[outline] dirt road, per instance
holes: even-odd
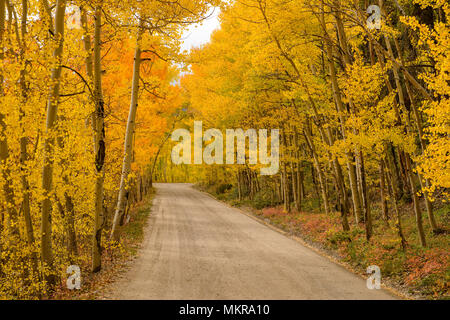
[[[155,184],[157,193],[141,251],[130,269],[112,286],[109,297],[115,299],[394,299],[392,295],[382,290],[369,290],[366,286],[366,281],[297,242],[277,232],[247,216],[238,210],[229,207],[194,189],[189,184]]]

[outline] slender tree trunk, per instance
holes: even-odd
[[[391,172],[392,174],[392,181],[395,193],[397,198],[396,197],[397,202],[403,195],[403,189],[398,168],[396,164],[394,155],[395,151],[392,149],[394,148],[390,143],[387,147],[386,154],[386,158],[387,166]]]
[[[322,3],[322,8],[321,23],[324,30],[325,40],[325,46],[327,57],[327,59],[334,98],[339,113],[339,117],[341,128],[341,132],[345,140],[345,135],[346,137],[344,126],[345,122],[344,115],[345,110],[343,105],[341,93],[338,84],[337,78],[336,69],[334,64],[332,43],[328,35],[324,18],[323,5]],[[361,201],[357,186],[356,171],[355,166],[353,163],[353,157],[349,151],[346,154],[349,177],[350,187],[352,195],[353,209],[354,214],[355,218],[355,222],[358,224],[362,215],[361,205]]]
[[[6,210],[7,214],[6,219],[7,230],[10,235],[18,236],[18,232],[19,232],[17,224],[18,212],[14,200],[14,192],[11,177],[11,173],[9,167],[6,163],[9,159],[10,156],[8,143],[6,135],[6,130],[5,115],[0,112],[0,164],[2,167],[2,174],[4,182],[3,187],[6,203]],[[1,0],[0,5],[0,39],[3,44],[5,40],[6,5],[6,0]],[[4,79],[2,73],[0,76],[0,85],[1,95],[4,96],[3,87]],[[4,49],[2,46],[0,53],[0,59],[4,60]]]
[[[38,259],[36,251],[34,250],[35,240],[32,218],[31,219],[30,196],[30,187],[28,179],[28,172],[26,172],[26,164],[29,159],[29,155],[27,149],[28,139],[25,135],[25,129],[22,123],[22,135],[20,139],[20,154],[21,176],[21,181],[23,192],[23,200],[22,205],[28,244],[31,251],[31,256],[32,272],[38,281],[40,277],[38,269]],[[28,17],[28,0],[22,0],[21,34],[22,41],[21,46],[21,61],[25,67],[25,54]],[[28,99],[26,80],[27,71],[24,66],[20,73],[20,79],[23,103],[26,103]],[[26,115],[21,107],[19,111],[20,115],[20,122]]]
[[[75,209],[71,195],[66,191],[64,193],[64,206],[59,200],[58,203],[59,210],[64,219],[64,229],[67,237],[66,244],[69,260],[71,264],[74,257],[78,255],[75,227]],[[66,170],[67,168],[67,163],[66,159],[61,159],[59,164],[63,171],[62,174],[62,180],[65,185],[69,185],[70,181],[69,176]],[[60,133],[57,138],[57,141],[59,149],[64,150],[65,145],[63,136]],[[65,117],[59,116],[57,120],[65,120]]]
[[[95,206],[94,227],[92,253],[92,271],[97,272],[101,270],[101,251],[102,253],[101,241],[104,213],[103,209],[104,195],[104,179],[105,177],[104,164],[106,152],[105,139],[105,131],[104,120],[105,114],[102,88],[101,61],[101,36],[102,14],[102,3],[101,1],[95,9],[94,36],[94,72],[93,77],[94,87],[95,115],[94,130],[94,141],[95,165],[97,173],[95,188]]]
[[[302,169],[299,170],[300,191],[300,195],[301,201],[304,201],[306,194],[304,182],[304,173]]]
[[[237,174],[238,191],[238,198],[239,202],[242,201],[242,190],[241,177],[241,173],[239,168]]]
[[[413,201],[416,218],[416,222],[419,236],[421,244],[424,248],[426,245],[426,239],[423,227],[422,214],[418,197],[417,193],[417,189],[415,185],[414,176],[412,169],[411,159],[409,154],[405,154],[405,167],[406,175],[409,181],[411,194]],[[405,100],[400,80],[399,69],[394,63],[393,73],[394,71],[394,76],[399,102],[403,109],[408,112],[405,104]],[[385,36],[386,45],[388,49],[388,52],[392,59],[395,59],[391,45],[388,37]],[[410,126],[408,123],[407,128],[409,132]]]
[[[336,9],[334,13],[338,35],[339,40],[340,48],[339,52],[341,56],[344,69],[344,71],[346,66],[351,64],[351,55],[349,49],[346,35],[343,22],[341,17],[340,8],[340,0],[335,0],[334,3]],[[355,167],[353,164],[353,157],[350,152],[347,152],[347,160],[349,172],[350,187],[351,187],[354,206],[355,218],[357,224],[360,220],[359,218],[361,215],[361,207],[362,197],[360,192],[358,186]],[[356,116],[356,109],[354,104],[351,98],[349,98],[349,103],[351,112]],[[357,150],[357,159],[360,163],[359,153]],[[345,140],[345,134],[343,131],[344,138]],[[342,109],[342,101],[340,104]],[[342,111],[339,112],[342,114]],[[337,82],[336,85],[337,88]]]
[[[78,248],[75,227],[75,208],[72,197],[66,192],[65,195],[66,220],[67,240],[67,246],[70,257],[72,259],[78,255]],[[70,181],[67,179],[65,179],[65,183],[68,183]]]
[[[417,191],[414,179],[414,175],[412,171],[411,162],[409,155],[406,155],[406,168],[410,180],[410,184],[413,201],[417,227],[421,245],[426,248],[426,239],[423,227],[422,214],[417,193]]]
[[[382,213],[383,218],[388,225],[389,225],[389,218],[387,200],[386,196],[386,192],[385,179],[386,179],[385,174],[385,165],[383,160],[380,160],[379,170],[380,178],[380,198]]]
[[[297,195],[297,199],[296,208],[299,213],[301,210],[302,203],[304,199],[303,173],[302,170],[300,159],[299,145],[298,140],[298,133],[296,128],[294,128],[294,138],[295,156],[297,160],[296,165],[296,170],[295,170],[297,186],[296,185]]]
[[[341,214],[342,225],[344,231],[349,231],[350,229],[347,216],[349,209],[349,203],[345,186],[345,182],[343,178],[341,166],[335,157],[332,161],[332,156],[328,155],[334,167],[336,187],[339,197],[339,203]],[[329,70],[335,76],[331,75],[333,92],[336,104],[338,109],[342,135],[345,141],[346,134],[345,129],[345,122],[344,111],[340,91],[337,84],[336,77],[336,72],[334,66],[331,41],[326,41]],[[354,211],[357,212],[358,199],[360,204],[360,197],[357,186],[355,170],[352,161],[353,157],[350,151],[346,151],[347,163],[349,169],[350,181],[353,198],[355,199],[354,204]],[[345,49],[347,45],[344,33],[338,28],[342,27],[339,25],[340,21],[337,12],[336,19],[339,33],[339,37],[344,53],[340,52],[343,58],[344,66],[348,61],[347,50]],[[329,137],[327,139],[321,127],[319,127],[323,140],[331,146],[333,144],[333,140],[329,127],[328,130]],[[322,14],[320,19],[324,31],[325,39],[329,39],[323,13],[323,2],[322,4]],[[317,118],[317,113],[315,105],[312,101],[311,95],[309,98],[313,108]],[[354,110],[354,108],[350,99],[350,104]]]
[[[283,195],[284,203],[283,207],[286,212],[290,212],[290,202],[289,187],[287,173],[287,169],[286,160],[287,154],[286,150],[287,146],[287,134],[285,129],[283,125],[282,137],[281,142],[281,148],[282,170],[282,184],[283,188],[282,191]]]
[[[286,162],[283,162],[283,185],[284,203],[284,208],[286,212],[290,212],[291,211],[290,204],[289,185],[288,183],[287,170]]]
[[[150,173],[152,177],[156,166],[157,161],[161,151],[165,144],[168,140],[171,135],[170,131],[169,133],[166,134],[166,135],[158,147],[158,148],[157,152],[153,160],[152,167],[151,165],[151,169]],[[174,128],[176,123],[174,122],[172,129]]]
[[[425,144],[423,132],[423,127],[421,118],[419,114],[419,111],[415,103],[411,88],[409,82],[405,80],[405,85],[406,89],[410,102],[410,106],[412,110],[416,125],[420,144],[420,150],[423,155],[425,148]],[[428,190],[425,190],[431,186],[430,179],[425,179],[418,173],[419,182],[420,180],[421,188],[424,193],[425,203],[428,215],[430,225],[434,233],[439,233],[440,229],[437,224],[434,215],[433,210],[433,206],[429,198]],[[403,57],[401,53],[401,49],[397,39],[394,37],[394,42],[402,64],[404,64]],[[403,73],[405,75],[404,70]]]
[[[314,163],[318,176],[319,184],[322,197],[323,200],[325,213],[328,215],[330,212],[330,207],[328,197],[326,191],[323,173],[321,168],[320,163],[316,154],[313,142],[312,143],[312,138],[309,134],[308,130],[304,130],[305,137],[308,145],[312,154]]]
[[[290,159],[289,164],[291,180],[292,197],[296,210],[299,208],[297,184],[297,177],[295,168],[294,157],[294,139],[293,132],[290,136],[289,141],[289,145],[291,149],[289,152]]]
[[[348,204],[347,194],[345,188],[344,180],[341,167],[337,159],[335,157],[334,161],[334,165],[336,173],[337,186],[339,193],[340,200],[341,206],[340,204],[341,218],[341,222],[343,227],[343,231],[350,231],[350,227],[348,221],[347,214],[348,216],[348,207],[347,202]]]
[[[366,237],[367,241],[370,241],[372,234],[373,230],[372,225],[372,218],[370,209],[370,205],[368,197],[365,168],[364,164],[364,160],[362,152],[360,152],[359,159],[360,159],[361,177],[361,192],[364,210],[365,226]]]
[[[319,187],[317,182],[318,178],[317,180],[315,169],[316,167],[314,158],[313,157],[313,162],[310,167],[312,182],[315,195],[319,202],[319,207],[322,207],[321,201],[320,200],[321,196],[321,192],[319,191]]]
[[[138,104],[138,97],[140,73],[141,55],[141,29],[139,29],[138,34],[135,52],[133,70],[132,90],[130,107],[125,138],[124,155],[121,178],[119,194],[111,232],[111,239],[119,240],[118,226],[120,218],[123,214],[127,200],[127,194],[128,176],[130,172],[132,152],[133,152],[132,148],[135,124],[136,113]]]
[[[53,163],[52,156],[54,152],[54,139],[51,135],[56,123],[59,97],[62,67],[61,69],[61,62],[63,50],[64,36],[64,20],[66,5],[66,0],[57,0],[56,5],[55,26],[54,28],[55,32],[54,36],[58,44],[53,54],[57,66],[52,69],[51,78],[52,84],[50,88],[49,96],[47,104],[47,114],[46,127],[48,136],[45,138],[44,147],[44,152],[42,180],[42,186],[45,198],[42,203],[41,230],[41,253],[43,265],[50,268],[53,266],[53,257],[51,245],[52,230],[51,217],[52,203],[50,197],[53,186]],[[53,276],[46,274],[46,280],[51,285],[55,284],[55,279]]]
[[[397,202],[398,195],[396,195],[396,193],[394,185],[392,179],[392,173],[391,169],[388,168],[386,176],[386,179],[388,183],[388,188],[391,195],[391,199],[392,205],[394,209],[396,217],[396,224],[398,235],[400,239],[402,248],[404,250],[406,250],[406,247],[407,243],[404,235],[403,232],[401,221],[401,217]],[[386,166],[383,162],[382,166]],[[384,162],[383,160],[381,161]]]
[[[0,165],[3,165],[3,163],[8,157],[8,146],[5,133],[5,129],[6,125],[4,121],[4,115],[0,111],[0,129],[1,127],[0,136]],[[5,0],[0,0],[0,43],[3,43],[4,39],[5,24],[6,14],[6,7]],[[3,237],[3,222],[5,218],[3,210],[0,210],[0,239],[4,238]],[[3,90],[3,82],[4,80],[3,73],[0,73],[0,94],[3,98],[4,93]],[[0,58],[3,64],[4,54],[4,49],[3,45],[0,49]],[[7,188],[6,183],[6,179],[2,188],[6,195]],[[0,256],[2,256],[3,246],[0,240]],[[3,259],[0,259],[0,275],[2,275],[2,263]],[[2,170],[2,176],[4,177],[9,175]]]

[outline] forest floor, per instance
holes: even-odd
[[[82,271],[82,284],[80,290],[68,290],[64,282],[59,286],[51,298],[58,300],[82,300],[103,299],[104,289],[112,283],[116,281],[117,277],[136,259],[139,247],[140,247],[144,238],[144,231],[150,215],[153,199],[155,194],[153,188],[146,197],[140,202],[134,205],[129,212],[130,218],[128,223],[121,228],[121,244],[112,246],[106,244],[102,257],[102,269],[100,272],[93,274],[89,271],[90,266],[80,266]],[[104,233],[103,237],[107,238],[108,234]]]
[[[412,299],[450,299],[449,289],[450,285],[450,237],[448,233],[433,235],[429,227],[426,215],[424,213],[424,223],[429,247],[425,248],[420,247],[416,228],[414,214],[410,205],[404,204],[402,208],[402,224],[408,244],[407,249],[402,251],[393,220],[388,226],[382,219],[374,218],[374,235],[370,242],[365,240],[364,226],[352,224],[350,233],[342,232],[339,215],[335,213],[328,215],[321,213],[316,204],[312,204],[310,199],[304,202],[304,209],[300,212],[293,211],[289,213],[284,210],[282,206],[258,208],[262,206],[256,201],[237,201],[232,190],[218,194],[215,186],[206,187],[202,186],[196,186],[201,190],[207,192],[216,198],[236,207],[243,209],[264,222],[280,229],[290,235],[300,239],[329,257],[343,264],[354,272],[364,275],[368,266],[373,265],[379,266],[381,270],[383,283],[408,297]],[[438,204],[435,212],[437,220],[441,226],[448,226],[450,221],[450,204]],[[374,209],[375,216],[379,213]]]

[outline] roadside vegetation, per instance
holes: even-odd
[[[135,203],[129,210],[129,215],[128,222],[121,229],[121,242],[111,244],[106,247],[102,257],[102,270],[97,273],[91,273],[89,269],[89,264],[85,263],[80,266],[81,270],[82,282],[80,290],[69,290],[64,282],[54,289],[56,290],[49,299],[80,300],[102,299],[104,294],[107,293],[109,284],[117,280],[121,273],[126,270],[129,263],[132,263],[133,258],[137,257],[138,250],[144,238],[145,228],[151,213],[152,203],[154,195],[154,189],[151,189],[146,197],[139,202]]]

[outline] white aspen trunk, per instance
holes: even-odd
[[[406,251],[406,248],[407,242],[403,233],[400,211],[399,210],[397,201],[398,195],[396,194],[396,190],[393,183],[392,174],[392,167],[391,169],[384,160],[382,160],[383,162],[382,166],[386,167],[386,175],[385,173],[386,180],[388,187],[388,191],[390,194],[392,205],[394,209],[396,222],[395,224],[397,229],[398,234],[401,240],[402,249]]]
[[[344,126],[345,122],[344,115],[345,109],[343,105],[340,88],[338,84],[336,70],[334,65],[333,52],[333,45],[331,40],[329,37],[325,22],[324,16],[323,1],[322,2],[322,6],[321,23],[324,30],[325,42],[325,46],[327,57],[334,99],[339,112],[342,133],[345,141],[345,135],[346,135]],[[358,188],[355,165],[353,163],[353,157],[350,151],[346,151],[346,156],[350,188],[352,194],[353,210],[356,224],[358,224],[362,215],[361,202],[361,197]],[[342,57],[345,64],[349,64],[347,53],[348,52],[345,33],[343,31],[343,26],[338,13],[334,16],[336,18],[340,44],[343,50]]]
[[[6,161],[9,156],[9,152],[8,145],[5,134],[6,124],[4,121],[5,115],[0,111],[0,126],[1,130],[0,132],[1,136],[0,143],[0,162]],[[0,40],[2,44],[4,40],[5,27],[6,17],[6,0],[0,0]],[[6,196],[6,200],[9,201],[9,192],[6,191],[10,188],[9,187],[7,182],[9,177],[5,176],[7,170],[3,170],[2,173],[5,179],[5,182],[3,188]],[[4,95],[3,90],[3,84],[4,78],[3,73],[0,76],[0,87],[1,93],[2,97]],[[3,60],[4,58],[4,49],[2,46],[0,53],[0,59]],[[7,205],[7,209],[9,208]]]
[[[53,162],[52,157],[55,139],[51,137],[46,137],[44,144],[44,157],[43,162],[42,185],[45,197],[42,203],[41,230],[41,254],[44,267],[51,267],[53,263],[53,258],[51,244],[51,217],[52,203],[50,199],[50,195],[53,185]],[[49,90],[49,95],[47,103],[47,114],[46,125],[47,133],[50,134],[55,125],[57,117],[57,111],[60,88],[60,82],[62,69],[60,65],[60,61],[62,57],[64,37],[64,20],[66,5],[66,0],[57,0],[56,4],[55,27],[55,32],[54,36],[58,44],[53,54],[54,59],[56,60],[57,66],[52,69],[51,76],[51,86]],[[55,278],[46,275],[46,279],[49,284],[54,284]]]
[[[4,135],[4,116],[0,111],[0,125],[1,131],[0,138],[0,161],[2,162],[5,155],[4,153],[5,149],[7,151],[8,149],[6,137]],[[0,0],[0,43],[3,43],[5,26],[5,15],[6,13],[5,0]],[[1,72],[0,77],[0,95],[4,96],[3,95],[3,75]],[[2,46],[0,49],[0,59],[3,60],[4,56],[4,49]],[[2,234],[3,232],[3,224],[4,223],[0,222],[0,238],[4,236]],[[0,256],[2,255],[3,249],[2,243],[0,241]],[[0,275],[2,272],[2,262],[0,259]],[[2,222],[4,218],[4,213],[1,213],[0,218]],[[3,187],[4,191],[5,190],[6,183]]]
[[[30,158],[27,149],[28,139],[25,135],[25,129],[22,124],[22,135],[20,139],[20,154],[21,176],[21,181],[23,192],[23,197],[22,208],[28,243],[31,249],[35,242],[31,213],[30,202],[30,187],[28,179],[28,174],[24,169],[26,161]],[[27,32],[28,6],[28,0],[22,0],[21,35],[21,42],[18,44],[21,46],[20,55],[20,59],[23,64],[25,60],[26,36]],[[26,76],[27,72],[24,66],[20,72],[20,80],[23,102],[25,104],[28,98],[27,93]],[[38,271],[38,262],[37,253],[33,251],[31,254],[33,274],[37,275]],[[20,107],[19,114],[19,119],[22,120],[25,116],[25,114],[22,107]]]
[[[387,225],[388,227],[389,225],[389,217],[387,201],[386,192],[386,182],[385,184],[386,175],[384,161],[382,160],[381,159],[379,167],[380,181],[380,199],[382,211],[382,215]]]
[[[94,55],[94,95],[95,101],[94,144],[94,151],[96,156],[95,163],[97,174],[95,189],[95,208],[94,229],[92,255],[92,271],[97,272],[101,270],[101,237],[104,215],[103,208],[104,186],[104,180],[105,174],[104,170],[105,148],[104,105],[102,89],[101,68],[101,27],[102,3],[95,9]]]
[[[7,216],[7,231],[11,234],[17,234],[18,231],[14,224],[18,214],[14,202],[14,193],[10,177],[10,171],[7,167],[2,170],[2,174],[4,181],[2,188],[5,195]],[[1,111],[0,114],[0,166],[9,158],[9,149],[7,139],[5,134],[6,128],[6,123],[4,122],[5,116]],[[0,40],[3,44],[5,32],[6,12],[6,0],[0,0]],[[3,84],[4,78],[2,73],[0,76],[0,93],[3,97]],[[0,59],[3,60],[4,56],[4,49],[2,46],[0,53]]]
[[[314,165],[316,168],[318,176],[319,184],[323,202],[324,208],[326,214],[329,215],[330,211],[330,206],[327,193],[326,191],[325,182],[325,178],[322,171],[318,157],[315,150],[314,143],[308,129],[304,129],[304,135],[311,152],[313,157]]]
[[[410,185],[410,189],[411,195],[413,199],[414,209],[416,217],[416,221],[418,233],[421,245],[426,248],[426,238],[425,233],[423,227],[422,216],[422,212],[420,206],[414,179],[414,174],[412,170],[412,167],[410,155],[406,153],[405,158],[407,175]],[[407,110],[404,98],[403,89],[401,85],[399,71],[399,67],[394,64],[393,72],[398,95],[399,103],[406,112]],[[389,55],[395,60],[394,54],[391,46],[389,38],[385,36],[386,45],[388,50]],[[407,123],[407,131],[410,132],[410,123]],[[407,75],[405,72],[405,78]]]
[[[141,51],[140,42],[142,29],[138,29],[138,34],[135,52],[133,70],[132,89],[130,107],[126,130],[124,150],[124,154],[120,186],[116,210],[115,213],[110,238],[115,240],[119,240],[118,225],[126,207],[128,196],[128,178],[130,171],[133,148],[133,138],[134,134],[136,113],[138,104],[139,78],[140,78]]]
[[[365,225],[366,239],[368,241],[371,239],[373,231],[371,211],[370,210],[370,205],[369,201],[368,194],[366,179],[365,167],[364,162],[364,158],[362,152],[360,152],[359,157],[360,161],[361,183],[361,188],[362,202],[364,210]]]
[[[411,189],[411,194],[413,199],[414,209],[415,214],[418,233],[420,241],[422,247],[426,247],[427,245],[425,232],[423,226],[422,216],[422,212],[419,204],[418,191],[415,184],[413,171],[411,161],[409,154],[406,154],[406,167]]]
[[[95,9],[94,40],[94,58],[92,57],[91,48],[91,39],[89,35],[86,9],[81,8],[81,20],[85,33],[83,40],[86,53],[85,64],[88,77],[94,87],[93,98],[95,109],[92,115],[92,122],[94,153],[96,156],[95,164],[97,173],[95,188],[95,201],[94,224],[92,250],[92,263],[91,268],[93,272],[97,272],[101,270],[101,233],[103,228],[105,216],[103,207],[104,199],[104,178],[105,174],[104,169],[105,150],[104,109],[104,105],[102,88],[101,71],[101,4]]]
[[[430,199],[427,189],[432,185],[429,179],[425,179],[420,173],[417,173],[420,183],[422,191],[423,190],[425,198],[425,203],[427,211],[430,224],[434,233],[437,234],[441,232],[441,230],[438,226],[433,212],[433,206]],[[420,143],[420,151],[422,155],[425,150],[425,143],[424,138],[422,121],[412,93],[412,89],[407,80],[405,83],[406,91],[410,100],[410,107],[413,111],[414,118],[416,122],[417,131]],[[397,39],[394,36],[394,43],[400,59],[400,60],[404,66],[404,61],[403,57],[401,53],[401,49]],[[405,71],[402,70],[403,74],[406,79]]]

